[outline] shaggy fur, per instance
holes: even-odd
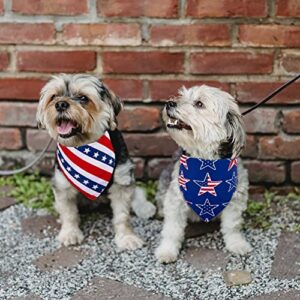
[[[141,247],[143,243],[141,239],[134,234],[130,224],[130,208],[132,203],[135,212],[142,217],[151,217],[155,212],[155,207],[147,201],[145,195],[141,189],[136,188],[133,173],[133,164],[128,156],[128,152],[121,133],[117,131],[117,124],[116,117],[122,108],[121,101],[98,78],[88,75],[66,75],[62,74],[49,81],[42,90],[37,115],[37,119],[40,126],[46,128],[52,138],[61,144],[71,147],[87,144],[97,140],[109,129],[119,141],[118,145],[123,149],[116,149],[117,164],[114,172],[112,184],[107,192],[107,197],[111,202],[113,213],[113,223],[115,231],[115,242],[120,249],[128,249],[132,250]],[[79,227],[80,219],[77,206],[77,198],[78,192],[69,182],[56,166],[53,182],[53,188],[55,196],[55,207],[60,216],[61,228],[57,239],[66,246],[82,243],[84,236]],[[59,125],[62,121],[72,125],[72,130],[66,134],[59,134]],[[60,110],[59,105],[66,105],[66,109]]]
[[[203,85],[193,87],[189,89],[184,88],[179,91],[179,97],[173,101],[168,102],[163,112],[163,118],[170,135],[180,147],[193,157],[212,160],[229,157],[238,157],[245,143],[245,135],[241,115],[237,105],[232,96],[216,88]],[[165,175],[163,180],[168,182],[168,187],[160,183],[157,200],[162,203],[164,219],[161,242],[155,253],[158,260],[164,263],[174,262],[177,258],[184,238],[184,232],[188,219],[195,221],[200,219],[185,202],[178,183],[179,162],[178,159],[173,167],[172,175],[169,182]],[[252,250],[240,231],[243,220],[242,213],[246,208],[248,196],[248,175],[239,158],[238,171],[238,186],[229,205],[221,212],[221,228],[226,248],[233,253],[244,254]]]

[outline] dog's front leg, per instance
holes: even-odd
[[[177,178],[172,181],[166,194],[165,200],[163,204],[164,206],[163,210],[164,214],[164,222],[161,241],[159,246],[155,252],[156,258],[162,263],[168,263],[176,261],[181,247],[184,239],[185,228],[187,224],[188,214],[188,207],[183,198],[181,193],[179,189]]]
[[[135,189],[135,185],[133,184],[126,186],[115,183],[111,186],[109,197],[111,201],[111,205],[113,212],[113,222],[115,233],[115,241],[118,247],[123,250],[134,250],[141,247],[143,245],[143,241],[138,237],[135,234],[132,229],[130,222],[130,211],[133,194]]]
[[[55,208],[60,216],[61,225],[61,229],[57,238],[61,244],[67,246],[72,245],[79,244],[83,241],[84,237],[82,232],[79,227],[80,218],[79,216],[76,199],[77,192],[75,188],[71,185],[60,171],[56,168],[54,179],[54,185],[53,189],[55,197]]]

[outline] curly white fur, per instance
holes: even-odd
[[[166,124],[172,119],[179,120],[189,126],[190,130],[183,128],[168,128],[169,135],[177,142],[177,144],[193,157],[197,157],[205,159],[219,159],[223,144],[231,147],[230,156],[234,157],[240,154],[240,152],[244,145],[245,137],[241,116],[237,105],[231,95],[218,89],[203,85],[194,87],[189,89],[184,88],[180,90],[180,95],[169,109],[165,109],[163,113],[163,117]],[[155,255],[160,262],[167,263],[175,261],[178,257],[181,246],[184,239],[184,233],[188,219],[194,220],[199,218],[189,207],[184,200],[178,184],[179,162],[176,162],[173,169],[171,182],[166,190],[157,192],[163,205],[164,222],[161,241],[159,246],[156,250]],[[226,248],[233,253],[241,254],[245,254],[251,250],[251,246],[245,239],[240,231],[243,220],[242,213],[246,208],[248,196],[248,176],[247,171],[243,166],[239,158],[238,177],[238,185],[231,201],[221,214],[221,228]]]

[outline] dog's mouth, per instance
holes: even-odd
[[[57,131],[60,137],[65,139],[73,136],[76,135],[81,132],[81,128],[78,124],[78,123],[74,121],[67,118],[62,117],[57,120]]]
[[[169,118],[167,122],[167,127],[173,129],[181,130],[183,129],[188,130],[192,130],[192,128],[187,124],[180,120],[181,119],[176,118],[168,112],[167,113],[167,114]]]

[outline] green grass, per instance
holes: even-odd
[[[51,184],[49,178],[44,177],[39,175],[38,172],[30,175],[18,174],[13,176],[5,177],[0,177],[0,186],[7,186],[11,187],[11,191],[7,195],[14,197],[18,202],[22,203],[28,207],[36,209],[45,209],[54,214],[54,209],[53,205],[54,201],[54,196],[52,191]]]

